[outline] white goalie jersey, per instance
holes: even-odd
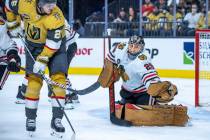
[[[128,79],[127,81],[123,81],[122,88],[123,88],[128,91],[133,93],[137,93],[146,92],[148,88],[151,83],[156,83],[160,81],[160,79],[153,65],[151,64],[150,59],[146,53],[144,51],[138,55],[135,59],[131,60],[128,55],[128,45],[126,45],[122,47],[117,46],[112,48],[107,56],[108,59],[112,62],[116,64],[124,70],[128,77]]]
[[[8,51],[12,49],[16,50],[17,52],[18,50],[17,46],[16,48],[16,43],[11,39],[7,33],[7,27],[4,19],[0,16],[0,59],[5,59],[8,57],[6,56]]]

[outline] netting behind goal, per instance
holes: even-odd
[[[196,31],[195,42],[195,106],[210,106],[210,30],[198,30]]]

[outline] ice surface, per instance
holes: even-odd
[[[100,88],[94,92],[88,95],[80,96],[80,104],[76,105],[74,110],[67,110],[66,112],[76,132],[76,140],[210,140],[210,113],[209,108],[194,108],[194,81],[190,79],[167,79],[162,80],[170,80],[178,86],[179,92],[172,103],[187,105],[189,110],[189,115],[191,120],[189,125],[185,127],[175,127],[171,126],[159,127],[122,127],[111,124],[109,120],[109,111],[108,90]],[[46,83],[42,88],[38,111],[37,124],[37,130],[33,138],[29,138],[25,130],[25,122],[24,105],[18,105],[14,103],[18,87],[21,83],[24,75],[10,75],[4,87],[0,92],[0,140],[51,140],[58,139],[50,135],[51,106],[48,100]],[[97,76],[82,76],[74,75],[69,77],[75,88],[82,89],[96,81]],[[66,132],[64,136],[63,140],[70,140],[72,132],[64,117],[63,123],[66,128]],[[119,81],[116,85],[116,100],[119,99],[118,91],[120,90]]]

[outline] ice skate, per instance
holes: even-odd
[[[32,131],[28,131],[28,136],[30,137],[34,137],[35,133],[35,130],[34,132]]]
[[[16,99],[15,103],[18,104],[25,104],[25,100],[20,98],[16,98]]]
[[[65,103],[71,103],[75,104],[80,103],[79,100],[78,95],[74,93],[70,93],[66,95]]]
[[[70,110],[74,109],[74,105],[71,103],[65,103],[65,105],[64,109],[66,110]]]
[[[15,103],[18,104],[25,104],[25,96],[24,98],[23,94],[21,90],[21,86],[19,86],[18,89],[18,94],[17,94]]]
[[[67,90],[66,93],[66,97],[65,102],[66,104],[71,103],[79,103],[79,100],[78,95],[72,92]],[[69,88],[72,88],[72,84],[68,78],[67,78],[66,82],[66,86]]]
[[[34,119],[27,119],[26,122],[26,131],[27,131],[29,136],[32,137],[33,137],[36,129],[36,120]]]
[[[57,132],[53,129],[52,128],[51,136],[53,136],[59,138],[63,138],[63,133],[59,132]]]
[[[79,103],[80,103],[79,100],[79,98],[77,94],[73,93],[69,96],[71,96],[72,103],[76,104]]]
[[[51,126],[52,130],[51,135],[59,138],[62,138],[65,131],[65,129],[62,124],[61,121],[61,119],[59,118],[53,118],[51,121]]]
[[[78,95],[72,92],[67,90],[66,92],[67,94],[66,93],[65,104],[65,110],[69,110],[74,109],[74,105],[72,104],[79,103]],[[69,88],[72,88],[72,85],[69,79],[67,78],[66,82],[66,86]]]
[[[74,105],[79,103],[78,97],[79,96],[73,93],[71,94],[67,94],[65,100],[65,110],[69,110],[74,109]]]

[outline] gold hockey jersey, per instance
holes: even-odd
[[[38,14],[37,9],[37,0],[7,0],[6,5],[6,12],[7,18],[9,22],[14,22],[16,19],[16,15],[20,15],[23,22],[24,22],[24,26],[26,38],[29,41],[36,44],[43,44],[53,50],[55,50],[59,49],[61,42],[61,41],[65,36],[64,26],[65,20],[61,10],[56,6],[50,15],[42,15]]]

